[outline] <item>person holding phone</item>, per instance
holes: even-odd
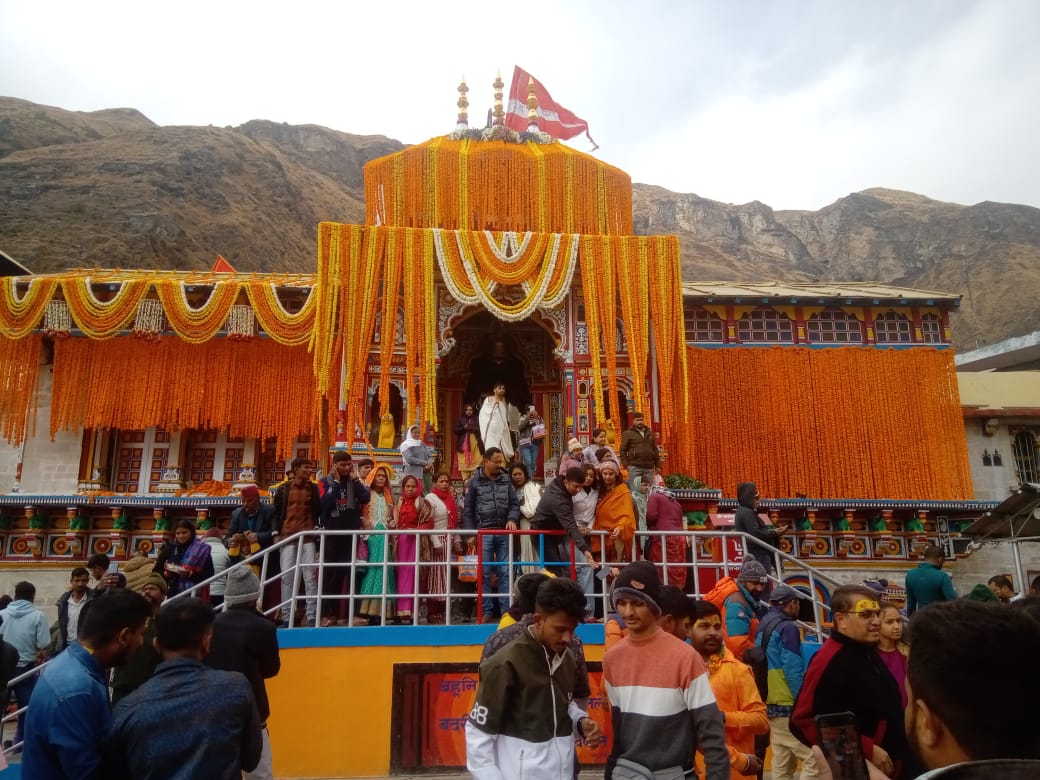
[[[835,589],[830,600],[834,626],[833,631],[807,669],[801,689],[796,698],[790,720],[791,732],[807,746],[820,745],[822,739],[815,718],[817,714],[853,712],[860,737],[863,756],[893,778],[915,778],[919,767],[910,750],[898,686],[876,650],[880,641],[881,609],[875,592],[863,585],[846,585]]]

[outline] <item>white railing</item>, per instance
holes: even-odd
[[[407,624],[421,624],[420,604],[423,599],[445,599],[445,625],[458,625],[452,606],[452,602],[473,603],[474,620],[482,616],[482,600],[498,598],[507,604],[511,601],[512,584],[523,570],[557,569],[573,578],[586,563],[571,539],[562,532],[451,529],[389,530],[357,531],[318,529],[289,537],[240,560],[225,570],[168,599],[186,598],[226,577],[233,568],[258,564],[261,587],[261,611],[284,627],[296,627],[301,598],[280,594],[278,598],[266,598],[268,586],[281,582],[284,572],[272,573],[271,558],[279,559],[283,548],[295,544],[295,562],[292,568],[292,593],[299,594],[304,572],[313,568],[316,579],[314,602],[315,623],[320,622],[324,609],[332,602],[349,627],[360,617],[361,602],[369,598],[378,602],[380,616],[392,615],[391,602],[408,599],[414,606]],[[662,561],[653,561],[667,583],[669,571],[680,568],[686,573],[686,583],[692,582],[692,597],[701,597],[699,572],[707,570],[717,579],[738,567],[746,545],[752,542],[774,556],[775,570],[769,574],[772,583],[780,584],[785,576],[802,573],[808,580],[815,623],[800,625],[823,641],[823,621],[830,608],[816,597],[817,581],[835,587],[843,583],[819,571],[795,557],[739,532],[701,531],[640,531],[632,543],[633,554],[640,559],[648,541],[661,538]],[[457,576],[461,563],[452,551],[457,539],[466,551],[475,540],[477,576],[473,587],[460,588]],[[507,560],[500,562],[484,561],[480,551],[484,537],[505,535],[507,542]],[[383,561],[356,561],[359,541],[378,535],[385,538]],[[381,587],[379,593],[358,594],[358,567],[381,568]],[[391,556],[392,540],[406,536],[415,537],[416,561],[396,561]],[[350,537],[350,560],[341,561],[326,560],[326,545],[330,537]],[[444,560],[418,560],[422,537],[442,537]],[[324,572],[337,568],[345,569],[347,593],[324,593]],[[693,548],[692,560],[667,561],[666,538],[682,537],[688,549]],[[416,587],[404,593],[387,590],[388,574],[400,572],[411,569]],[[549,540],[565,542],[567,561],[545,561],[544,548]],[[446,590],[433,592],[420,588],[424,576],[440,568]],[[484,593],[484,570],[490,568],[489,577],[505,575],[507,585],[501,593]],[[718,545],[717,560],[698,559],[696,546],[707,539]],[[530,536],[537,555],[531,560],[520,560],[520,538]],[[601,602],[604,616],[610,612],[609,587],[596,594],[595,589],[585,594]],[[629,561],[608,562],[605,556],[607,544],[601,542],[598,562],[601,566],[620,567]],[[304,560],[304,540],[317,540],[315,559]],[[10,680],[8,686],[39,673],[48,661]],[[0,719],[2,726],[14,720],[28,708],[22,707]],[[729,540],[738,541],[739,554],[731,555]],[[592,535],[607,539],[607,533],[595,530]],[[20,742],[4,750],[9,753],[21,747]]]

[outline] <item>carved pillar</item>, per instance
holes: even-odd
[[[66,513],[68,524],[65,539],[67,546],[72,558],[77,559],[83,558],[86,547],[88,524],[86,519],[79,515],[79,507],[71,506],[66,508]]]
[[[28,529],[25,535],[25,540],[29,550],[34,558],[42,558],[45,552],[46,538],[46,517],[40,514],[37,508],[33,505],[25,505],[25,516],[28,522]]]
[[[148,557],[157,557],[158,553],[160,549],[166,541],[169,529],[169,520],[165,515],[165,510],[160,507],[153,508],[153,519],[154,523],[151,540],[152,546]]]
[[[84,432],[84,438],[83,457],[81,461],[78,490],[83,491],[103,491],[109,489],[109,465],[111,442],[111,436],[106,432],[101,432],[93,429]]]
[[[114,559],[124,559],[128,558],[129,519],[124,509],[120,507],[111,507],[111,514],[113,525],[109,535],[111,546],[109,552],[110,557]]]

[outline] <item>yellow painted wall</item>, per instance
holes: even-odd
[[[385,775],[389,773],[390,759],[393,667],[395,663],[476,663],[480,659],[481,645],[449,646],[287,648],[281,649],[281,672],[267,683],[272,713],[269,722],[275,773],[277,777],[356,777]],[[600,661],[603,654],[603,646],[587,645],[586,656],[589,661]]]

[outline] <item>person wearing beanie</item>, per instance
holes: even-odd
[[[744,655],[754,644],[759,622],[759,601],[766,592],[769,582],[767,571],[756,559],[748,557],[744,562],[737,577],[737,589],[725,599],[722,605],[727,646],[737,659],[743,659]]]
[[[771,607],[763,618],[755,639],[756,646],[765,645],[766,664],[768,671],[768,686],[766,698],[766,711],[770,724],[770,744],[773,756],[772,771],[774,780],[793,780],[797,773],[797,763],[803,762],[800,777],[804,780],[814,780],[819,773],[811,750],[792,735],[788,723],[795,700],[801,689],[807,664],[802,654],[801,631],[796,623],[802,602],[807,599],[806,594],[784,583],[774,588],[769,598]]]
[[[561,458],[557,471],[558,474],[566,474],[570,468],[581,468],[583,461],[583,447],[580,441],[576,438],[572,437],[568,442],[568,447],[567,454]]]
[[[621,568],[611,590],[612,604],[629,632],[603,657],[603,681],[611,706],[614,736],[611,752],[607,760],[606,778],[633,778],[645,776],[645,771],[677,770],[691,776],[696,751],[701,750],[705,760],[705,780],[729,780],[730,758],[727,750],[723,719],[714,697],[703,660],[692,647],[659,627],[656,619],[661,613],[662,586],[655,567],[647,561],[639,561]]]
[[[168,584],[164,576],[156,572],[151,572],[139,581],[134,589],[146,599],[151,609],[151,617],[145,630],[142,645],[120,666],[114,668],[111,681],[113,707],[120,701],[135,690],[151,677],[155,669],[162,659],[155,647],[153,641],[156,635],[154,619],[165,599],[168,591]]]
[[[240,672],[246,677],[252,689],[261,724],[263,746],[259,765],[252,772],[245,773],[245,778],[253,780],[266,780],[273,777],[271,744],[266,723],[270,713],[270,705],[264,681],[277,675],[280,669],[280,659],[276,627],[256,609],[261,593],[260,581],[249,566],[239,565],[229,570],[224,596],[225,611],[216,614],[209,654],[205,659],[205,664],[214,669]]]

